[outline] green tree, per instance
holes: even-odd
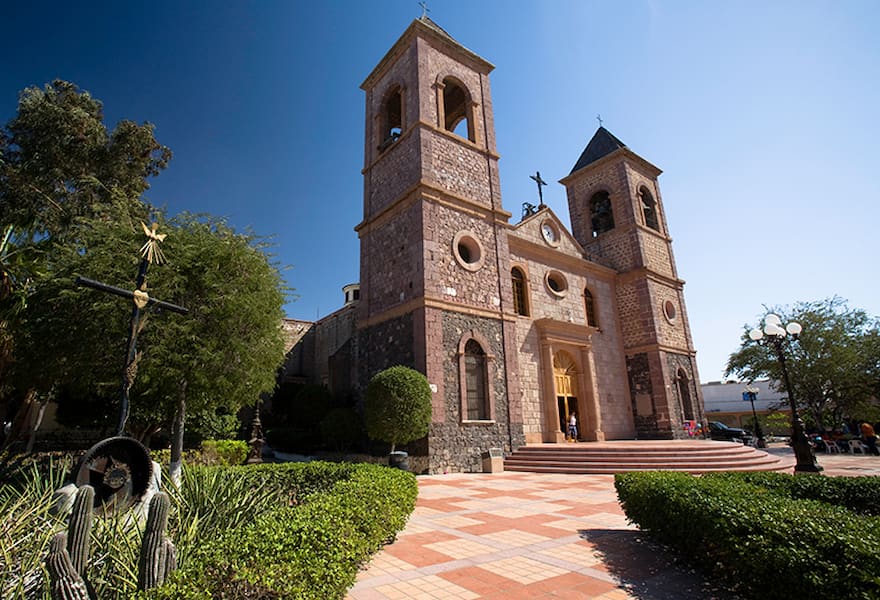
[[[421,438],[428,434],[432,411],[430,386],[425,376],[419,372],[405,366],[394,366],[378,373],[371,380],[366,389],[364,409],[367,432],[370,438],[390,443],[392,453],[398,443],[404,444]]]
[[[169,259],[152,287],[158,297],[186,307],[190,314],[155,320],[143,333],[144,360],[133,393],[139,400],[133,404],[132,421],[155,425],[172,416],[172,469],[179,465],[183,440],[184,419],[187,414],[214,417],[218,410],[233,413],[274,389],[276,372],[283,359],[284,345],[281,328],[285,288],[278,270],[268,259],[265,242],[249,234],[238,234],[223,221],[211,217],[183,214],[172,219],[164,230],[169,234],[163,249]]]
[[[0,227],[2,231],[0,309],[0,378],[7,385],[19,353],[16,348],[29,301],[42,282],[52,279],[58,251],[75,242],[78,234],[89,231],[88,222],[96,220],[113,221],[128,225],[130,230],[150,212],[141,201],[142,194],[149,186],[147,180],[165,168],[171,156],[170,151],[155,140],[152,125],[123,120],[111,131],[103,124],[103,105],[72,83],[57,80],[42,88],[27,88],[20,94],[17,115],[0,130]],[[25,399],[15,421],[18,429],[32,415],[43,410],[48,396],[29,386],[17,393]],[[53,380],[51,372],[44,379]]]
[[[72,83],[56,80],[42,88],[26,88],[20,95],[17,114],[5,127],[0,138],[0,224],[14,226],[18,242],[42,242],[66,241],[74,231],[79,217],[134,216],[141,219],[147,213],[139,199],[149,187],[148,177],[155,176],[168,165],[172,152],[154,139],[152,124],[123,120],[111,131],[103,124],[103,104]]]
[[[798,303],[790,307],[776,307],[766,310],[764,315],[771,313],[779,315],[784,323],[795,321],[804,327],[797,342],[789,344],[786,350],[786,362],[795,399],[819,427],[823,428],[841,423],[844,418],[863,416],[880,394],[880,321],[863,310],[849,308],[845,300],[836,297],[820,301]],[[767,378],[782,385],[783,377],[774,351],[766,345],[752,341],[747,334],[755,326],[745,325],[741,347],[729,357],[726,373],[745,381]]]

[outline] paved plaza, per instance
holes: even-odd
[[[418,505],[398,539],[376,554],[347,596],[347,600],[536,599],[672,600],[682,598],[730,600],[734,597],[723,589],[717,589],[687,566],[676,564],[664,550],[628,523],[617,501],[612,476],[515,473],[457,474],[420,476]],[[880,475],[880,457],[856,455],[818,455],[827,475]],[[773,454],[791,453],[787,447],[771,448]]]

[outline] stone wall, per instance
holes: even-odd
[[[413,321],[412,315],[408,314],[403,316],[385,321],[376,325],[358,330],[356,343],[357,355],[358,387],[360,391],[364,390],[372,377],[379,372],[392,366],[399,365],[415,368]]]
[[[639,353],[627,357],[627,372],[631,394],[632,409],[637,439],[666,439],[672,436],[659,431],[651,372],[647,353]]]
[[[501,448],[507,453],[524,444],[524,438],[521,423],[509,424],[509,412],[502,321],[446,311],[442,318],[443,348],[434,350],[443,352],[445,366],[444,385],[445,421],[432,423],[429,435],[430,459],[429,472],[472,472],[482,470],[482,453],[493,447]],[[472,330],[477,330],[490,347],[484,349],[486,353],[495,356],[490,371],[490,401],[494,403],[494,421],[462,423],[458,348],[462,337]]]

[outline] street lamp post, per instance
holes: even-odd
[[[743,391],[743,399],[748,400],[751,404],[755,426],[755,433],[757,440],[757,447],[762,448],[766,448],[767,446],[757,415],[754,402],[755,402],[759,389],[757,387],[747,386]]]
[[[795,473],[816,473],[822,471],[822,467],[818,465],[804,430],[803,424],[798,414],[793,391],[787,371],[785,353],[785,347],[789,342],[786,338],[787,333],[791,335],[791,341],[796,341],[802,330],[801,324],[793,321],[783,328],[780,318],[774,314],[769,314],[765,317],[763,331],[757,328],[750,331],[749,338],[758,343],[762,341],[774,350],[781,369],[791,411],[791,443],[796,459]]]

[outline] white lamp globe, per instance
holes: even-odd
[[[756,341],[760,340],[763,336],[763,332],[759,329],[755,328],[757,329],[753,329],[749,332],[749,336],[751,340]]]
[[[796,335],[800,334],[802,330],[802,326],[799,323],[792,321],[785,327],[789,334]]]
[[[766,315],[764,320],[766,324],[781,325],[781,320],[779,316],[772,313]]]

